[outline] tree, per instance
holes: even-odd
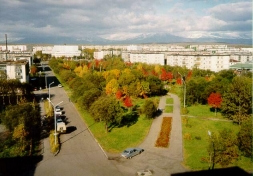
[[[120,105],[118,101],[116,100],[114,96],[101,96],[92,104],[89,110],[90,114],[93,116],[94,120],[98,122],[101,121],[105,122],[105,127],[107,133],[108,131],[108,127],[109,123],[115,123],[120,124],[123,114],[123,110]]]
[[[220,94],[218,93],[211,93],[209,97],[208,98],[208,103],[211,107],[215,109],[215,117],[217,114],[217,108],[220,108],[221,106],[222,99]]]
[[[133,106],[131,98],[129,96],[126,96],[125,100],[124,98],[124,105],[128,108],[129,108]]]
[[[116,94],[117,90],[118,92],[119,86],[118,81],[116,79],[112,79],[107,83],[106,88],[106,94],[111,95],[112,94]]]
[[[240,130],[238,134],[238,145],[240,150],[243,154],[244,156],[252,158],[253,157],[253,153],[252,133],[252,118],[249,118],[249,119],[243,122],[242,122]]]
[[[211,158],[212,165],[212,169],[214,169],[215,164],[219,164],[223,167],[225,167],[237,160],[239,153],[237,145],[237,139],[231,129],[223,129],[223,130],[218,133],[220,134],[215,135],[215,134],[210,137],[209,146],[208,150],[210,154]]]
[[[221,106],[221,111],[223,115],[227,118],[232,120],[240,125],[243,121],[248,119],[250,116],[252,112],[252,79],[247,77],[241,76],[239,77],[234,77],[231,84],[229,85],[227,90],[223,95],[222,99],[223,99]]]
[[[152,100],[148,99],[146,99],[142,108],[143,113],[144,113],[147,118],[153,118],[157,110],[157,108],[155,104]]]

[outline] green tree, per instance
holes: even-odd
[[[156,104],[154,103],[155,102],[149,99],[146,99],[142,108],[142,111],[147,118],[152,118],[154,117],[157,110]]]
[[[238,145],[241,152],[242,150],[242,152],[244,156],[252,158],[253,157],[253,153],[252,133],[252,118],[249,118],[249,119],[243,122],[242,122],[240,130],[238,134]]]
[[[229,85],[226,93],[224,93],[222,99],[223,99],[221,109],[222,114],[227,118],[230,119],[239,124],[245,120],[249,118],[252,113],[252,79],[248,78],[249,77],[239,76],[241,77],[236,77],[233,79],[231,84]]]
[[[208,150],[210,154],[211,158],[212,166],[212,168],[213,170],[216,164],[220,164],[223,167],[225,167],[234,162],[238,158],[239,154],[239,152],[237,144],[237,140],[236,136],[232,131],[231,129],[222,129],[224,130],[220,131],[218,135],[212,135],[209,142],[209,146]]]
[[[105,124],[105,129],[107,133],[108,131],[108,127],[109,123],[115,123],[120,124],[123,114],[123,110],[121,106],[120,105],[119,101],[116,100],[115,96],[101,96],[92,104],[89,110],[90,113],[93,117],[95,121],[103,121]]]

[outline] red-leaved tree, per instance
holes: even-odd
[[[218,93],[211,93],[209,97],[208,98],[208,103],[211,107],[215,108],[215,115],[216,117],[217,109],[218,108],[222,107],[221,106],[222,99],[220,94]]]
[[[116,97],[117,99],[121,99],[122,95],[123,95],[121,91],[119,89],[116,93]]]
[[[129,96],[126,96],[125,100],[124,98],[124,105],[128,108],[129,108],[133,106],[131,98]]]
[[[161,80],[163,81],[167,81],[168,79],[166,71],[163,67],[162,70],[162,72],[160,76]]]

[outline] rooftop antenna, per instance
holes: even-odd
[[[6,44],[6,61],[7,59],[7,50],[8,52],[7,43],[7,34],[5,34]]]

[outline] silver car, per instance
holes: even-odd
[[[141,154],[144,150],[145,149],[137,148],[128,148],[124,150],[121,154],[122,157],[129,159],[136,155]]]

